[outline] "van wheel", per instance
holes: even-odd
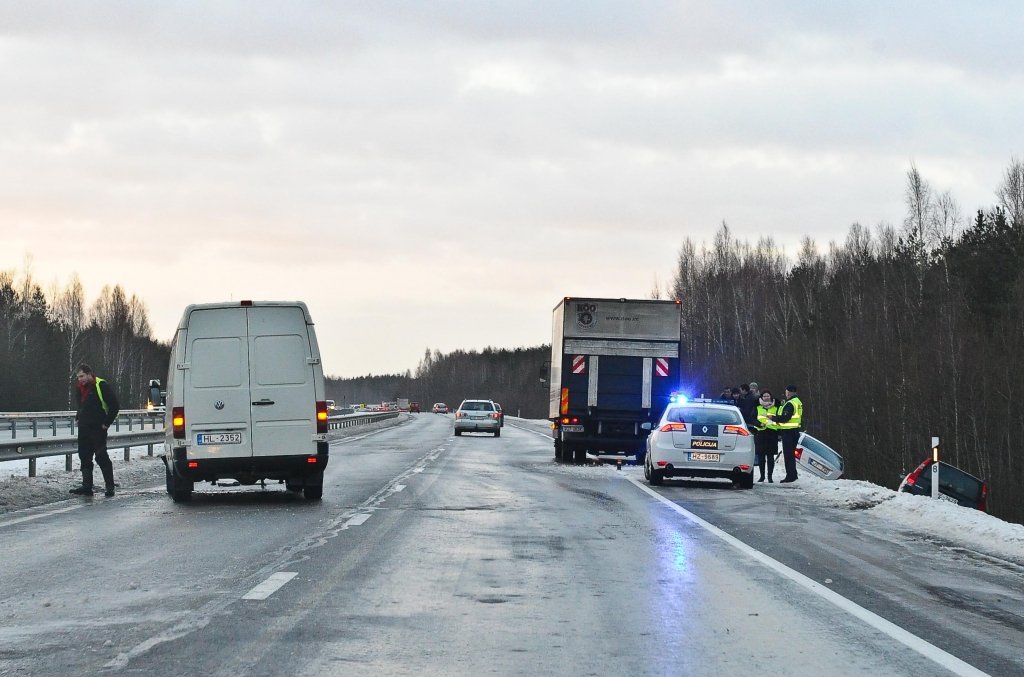
[[[315,486],[306,486],[302,489],[304,498],[307,500],[313,501],[322,499],[323,489],[323,485],[317,485]]]
[[[166,489],[173,501],[177,503],[190,501],[194,486],[194,483],[175,476],[169,468],[165,467]]]

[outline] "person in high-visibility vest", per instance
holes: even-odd
[[[770,417],[779,431],[782,444],[786,475],[780,483],[794,482],[797,478],[795,451],[799,438],[802,424],[803,404],[797,394],[797,386],[788,384],[785,391],[786,400],[779,410],[778,414]]]
[[[774,422],[769,419],[778,413],[778,408],[770,391],[766,390],[760,393],[756,410],[756,422],[754,426],[755,456],[757,466],[759,470],[759,477],[758,482],[764,482],[766,477],[765,467],[767,463],[767,481],[771,484],[778,446],[779,434]]]
[[[93,456],[100,467],[105,483],[105,495],[109,497],[114,496],[115,487],[112,463],[107,452],[107,430],[116,418],[119,410],[119,402],[113,387],[104,379],[96,377],[91,367],[84,363],[79,365],[76,374],[79,393],[79,405],[76,416],[78,423],[78,453],[81,464],[82,480],[81,486],[71,489],[69,493],[85,496],[93,496]]]

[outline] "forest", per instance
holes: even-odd
[[[967,219],[952,194],[936,190],[912,164],[905,179],[906,216],[901,224],[851,225],[843,241],[821,246],[808,236],[792,258],[768,235],[752,243],[737,238],[723,222],[707,244],[683,238],[671,283],[652,289],[651,297],[681,299],[683,314],[681,351],[687,391],[718,394],[723,387],[753,381],[778,396],[787,384],[797,384],[805,407],[805,429],[840,451],[846,461],[846,476],[895,488],[902,476],[930,454],[930,438],[940,437],[940,458],[987,481],[990,512],[1006,520],[1024,523],[1024,459],[1016,459],[1022,450],[1024,369],[1024,162],[1013,158],[994,192],[998,203],[978,209]],[[107,287],[88,309],[76,276],[65,288],[44,293],[28,274],[0,273],[0,411],[64,410],[71,407],[70,381],[74,366],[87,355],[96,371],[118,384],[126,408],[143,406],[147,379],[164,377],[170,348],[152,338],[143,303],[119,286]],[[327,396],[342,404],[371,403],[407,397],[428,407],[439,400],[453,406],[468,396],[499,400],[508,414],[544,419],[548,397],[537,372],[548,356],[548,345],[443,353],[428,348],[415,370],[401,374],[327,379]]]

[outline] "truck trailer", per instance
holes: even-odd
[[[681,307],[678,301],[564,297],[553,309],[549,391],[549,417],[553,431],[555,459],[560,462],[585,463],[588,453],[605,460],[642,462],[648,431],[641,428],[644,422],[656,423],[673,396],[680,388],[680,341]]]

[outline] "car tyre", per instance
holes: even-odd
[[[323,485],[316,485],[310,486],[308,485],[302,488],[304,498],[309,501],[318,501],[322,499],[323,491]]]
[[[461,431],[457,430],[455,430],[454,433],[455,436],[461,436]]]
[[[654,469],[652,468],[649,475],[648,480],[650,485],[655,486],[659,486],[663,484],[664,478],[664,473],[662,470]]]
[[[501,432],[500,429],[494,432],[494,436],[495,438],[500,437]]]
[[[754,483],[753,473],[742,473],[739,480],[738,485],[741,489],[753,489]]]

